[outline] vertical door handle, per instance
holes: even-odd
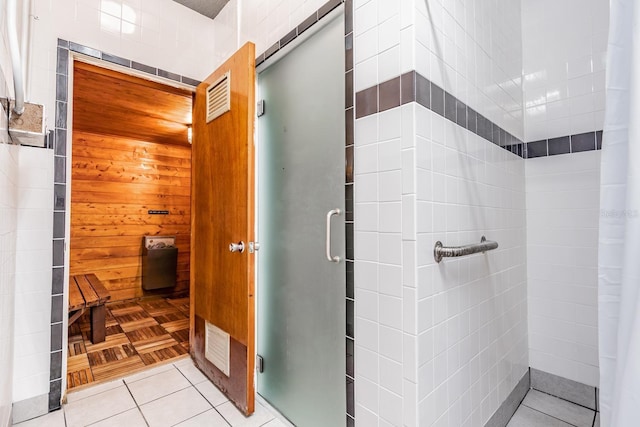
[[[327,213],[326,220],[326,257],[329,262],[336,262],[336,263],[340,261],[340,256],[331,256],[331,219],[333,215],[339,215],[343,212],[339,209],[333,209]]]

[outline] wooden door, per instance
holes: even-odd
[[[248,42],[197,88],[194,105],[192,161],[191,312],[191,354],[196,365],[247,415],[254,412],[255,316],[254,285],[255,255],[249,249],[249,243],[254,241],[254,143],[255,85],[255,46]],[[226,74],[229,85],[230,110],[207,123],[209,89],[216,87]],[[244,251],[230,252],[230,244],[244,242]]]

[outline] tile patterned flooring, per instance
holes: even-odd
[[[247,418],[195,367],[187,355],[178,361],[158,366],[121,379],[70,392],[63,409],[16,425],[20,427],[66,427],[89,426],[166,427],[170,426],[253,427],[287,427],[291,426],[266,404],[256,402],[256,412]],[[599,427],[599,413],[592,410],[535,390],[531,389],[506,427]]]
[[[70,389],[96,382],[120,377],[160,362],[166,362],[188,354],[189,326],[189,298],[154,298],[130,302],[109,304],[106,308],[106,339],[104,343],[92,344],[89,338],[90,325],[88,311],[69,328],[67,382]]]
[[[75,427],[84,426],[167,427],[171,426],[190,427],[206,426],[215,427],[288,427],[289,424],[280,419],[268,406],[257,401],[255,413],[249,417],[245,417],[193,364],[189,356],[184,356],[180,360],[154,367],[122,379],[95,385],[84,389],[70,392],[62,409],[16,425],[20,427]]]
[[[599,413],[587,408],[533,389],[531,389],[506,427],[599,427]]]

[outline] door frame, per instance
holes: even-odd
[[[64,158],[64,170],[62,182],[56,182],[54,172],[54,199],[63,194],[63,209],[59,208],[54,201],[53,215],[62,214],[64,219],[64,233],[61,237],[54,232],[54,261],[56,250],[63,250],[63,262],[60,266],[53,262],[52,295],[52,307],[50,372],[49,411],[57,409],[61,404],[56,405],[62,398],[66,399],[67,387],[66,379],[68,355],[68,323],[69,269],[70,263],[69,254],[71,214],[71,188],[73,184],[71,180],[71,160],[73,132],[73,78],[74,62],[78,61],[171,87],[182,89],[195,94],[195,86],[181,82],[200,83],[185,76],[179,76],[181,81],[174,80],[101,59],[102,53],[92,48],[73,43],[75,50],[70,49],[72,43],[58,39],[58,47],[56,83],[56,97],[65,99],[56,99],[55,118],[66,117],[65,122],[56,120],[55,124],[56,128],[50,138],[55,138],[49,147],[54,149],[54,158]],[[58,339],[62,342],[60,350],[54,341]],[[59,308],[59,312],[54,314],[54,307]],[[62,320],[54,322],[53,318]],[[148,65],[148,69],[156,69]],[[123,62],[128,60],[118,58]]]

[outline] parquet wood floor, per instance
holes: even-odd
[[[130,302],[114,303],[106,306],[106,341],[95,345],[90,340],[90,320],[88,311],[70,327],[68,337],[68,362],[67,383],[69,389],[100,381],[121,377],[150,365],[175,359],[188,354],[189,346],[189,298],[155,298]]]

